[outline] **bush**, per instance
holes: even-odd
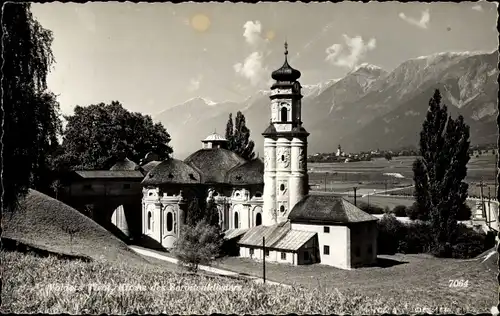
[[[364,203],[362,202],[357,205],[359,205],[358,207],[363,211],[369,214],[383,214],[385,213],[383,208],[370,204]]]
[[[450,257],[460,259],[466,259],[473,258],[479,255],[494,246],[494,239],[491,238],[492,234],[490,232],[488,235],[482,232],[478,232],[471,229],[460,223],[459,228],[460,232],[455,243],[451,247],[451,252]]]
[[[398,250],[398,246],[399,242],[402,238],[404,233],[403,224],[399,221],[391,214],[386,214],[377,222],[378,230],[378,235],[377,244],[378,254],[395,254]]]
[[[395,207],[394,207],[391,213],[392,213],[397,217],[406,217],[407,215],[407,207],[403,205],[399,205]]]
[[[208,264],[214,260],[219,254],[223,240],[221,232],[219,228],[208,224],[204,221],[200,221],[196,226],[190,225],[183,226],[181,234],[175,244],[174,253],[178,260],[180,265],[192,272],[197,272],[199,264]]]
[[[430,251],[432,242],[431,225],[427,222],[415,222],[411,223],[403,224],[403,231],[402,238],[399,243],[398,252],[403,253],[427,253]]]

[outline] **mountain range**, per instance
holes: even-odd
[[[304,97],[302,103],[303,125],[311,134],[309,138],[309,153],[335,151],[339,143],[346,152],[355,152],[379,149],[394,149],[417,145],[421,126],[426,114],[429,100],[436,89],[440,89],[443,103],[447,105],[449,114],[455,117],[461,114],[469,125],[472,144],[495,143],[497,138],[496,118],[498,114],[498,51],[490,53],[446,52],[407,60],[390,72],[371,64],[361,64],[343,77],[312,85],[304,85],[302,90]],[[195,98],[169,108],[156,115],[153,119],[162,123],[171,135],[175,156],[182,159],[201,147],[201,140],[215,131],[224,136],[229,113],[243,112],[257,151],[262,153],[263,141],[261,134],[269,124],[270,112],[269,91],[260,90],[242,102],[233,101],[215,102],[201,97]]]

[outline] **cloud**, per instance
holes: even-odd
[[[197,91],[200,87],[201,82],[202,80],[202,76],[201,74],[196,77],[191,79],[188,88],[188,90],[191,92]]]
[[[259,52],[254,52],[247,56],[243,63],[236,63],[233,67],[236,73],[245,78],[250,80],[250,81],[253,86],[257,86],[262,83],[262,81],[265,76],[267,72],[265,67],[263,65],[263,54]]]
[[[411,17],[407,17],[403,12],[399,13],[399,17],[410,24],[418,27],[423,29],[427,29],[430,19],[430,13],[428,9],[427,9],[423,11],[422,10],[422,15],[420,19],[420,20]]]
[[[246,42],[253,46],[256,46],[260,44],[263,40],[262,36],[261,35],[262,30],[262,26],[260,21],[248,21],[243,25],[244,31],[243,35],[245,38]]]
[[[482,6],[479,4],[477,4],[473,6],[472,9],[473,10],[480,12],[483,12],[484,11]]]
[[[327,56],[325,60],[337,66],[351,68],[351,69],[358,65],[360,61],[364,58],[367,52],[376,49],[376,38],[371,38],[365,45],[365,43],[361,36],[352,37],[352,38],[345,34],[343,36],[345,42],[345,46],[341,44],[334,44],[326,49]]]

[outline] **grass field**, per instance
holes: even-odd
[[[268,265],[269,278],[301,281],[296,286],[288,288],[258,284],[244,280],[204,275],[183,274],[167,271],[161,267],[141,267],[125,263],[101,261],[88,262],[60,260],[53,257],[43,258],[15,252],[1,252],[4,270],[1,313],[16,313],[127,314],[131,313],[202,314],[220,313],[225,314],[306,314],[378,314],[389,313],[406,314],[442,312],[459,314],[487,312],[495,302],[495,291],[494,274],[483,270],[477,262],[460,264],[424,263],[425,259],[416,259],[409,264],[374,270],[344,271],[325,267],[311,266],[294,270],[287,268],[281,270]],[[469,279],[468,288],[448,288],[448,278]],[[253,272],[260,267],[256,263],[254,269],[242,264],[240,268]]]
[[[266,275],[269,280],[306,287],[311,290],[318,289],[329,291],[337,290],[345,294],[358,292],[370,296],[380,295],[381,299],[400,301],[402,306],[413,300],[413,304],[422,304],[422,306],[441,306],[450,310],[455,309],[461,309],[470,313],[488,312],[490,307],[497,303],[497,294],[498,286],[495,281],[497,271],[486,266],[478,261],[470,261],[447,259],[438,259],[425,255],[405,255],[399,254],[394,256],[379,256],[384,267],[370,267],[347,271],[317,264],[304,266],[281,265],[269,263],[266,266]],[[243,258],[230,257],[221,261],[217,266],[233,271],[255,275],[262,275],[262,263]],[[468,286],[464,288],[454,288],[449,286],[449,281],[458,279],[468,280]]]

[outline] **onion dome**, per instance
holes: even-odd
[[[300,78],[301,74],[298,70],[292,68],[288,63],[287,58],[288,52],[287,47],[288,49],[288,45],[285,41],[285,61],[282,67],[272,72],[272,78],[277,81],[288,81],[292,82],[295,81]]]

